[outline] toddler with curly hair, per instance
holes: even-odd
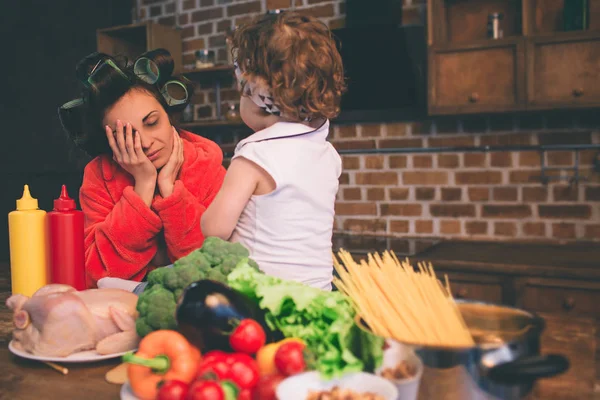
[[[293,13],[285,13],[263,16],[236,30],[233,40],[233,51],[236,61],[236,73],[241,91],[240,113],[243,120],[255,133],[238,143],[222,187],[213,202],[203,215],[201,225],[204,235],[218,237],[243,244],[250,250],[251,256],[265,273],[285,279],[294,280],[325,290],[330,290],[333,274],[331,253],[335,201],[342,167],[339,155],[327,139],[329,132],[329,119],[339,115],[341,95],[345,89],[342,60],[328,27],[314,18]]]

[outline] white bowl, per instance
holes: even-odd
[[[287,378],[279,384],[276,391],[276,395],[279,400],[306,400],[308,396],[309,392],[329,390],[336,386],[341,389],[349,389],[358,393],[365,393],[369,392],[381,396],[386,400],[396,400],[398,396],[397,388],[389,381],[376,375],[362,372],[347,374],[342,377],[328,381],[323,380],[318,373],[313,371],[304,373]]]
[[[384,351],[383,363],[381,367],[375,371],[379,377],[385,368],[393,368],[403,361],[406,361],[409,365],[415,369],[415,375],[411,377],[397,380],[387,380],[396,386],[398,393],[397,400],[416,400],[418,396],[419,387],[424,367],[421,359],[417,356],[412,348],[394,341],[388,340],[389,348]]]

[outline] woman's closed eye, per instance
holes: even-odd
[[[155,126],[157,125],[159,121],[158,118],[154,120],[146,121],[145,125],[146,124],[148,126]]]

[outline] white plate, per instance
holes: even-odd
[[[122,385],[120,393],[120,399],[123,400],[139,400],[135,395],[128,381],[126,383]]]
[[[276,395],[279,400],[306,400],[310,391],[316,391],[329,390],[336,386],[342,389],[348,389],[358,393],[363,393],[370,392],[381,396],[386,400],[396,400],[398,396],[398,392],[395,386],[389,381],[376,375],[362,372],[349,374],[337,379],[326,381],[322,380],[318,372],[307,372],[287,378],[280,383],[276,390]]]
[[[127,353],[128,352],[115,353],[107,355],[101,355],[93,350],[80,352],[72,354],[66,357],[55,357],[34,355],[25,351],[16,348],[12,340],[8,345],[10,352],[20,357],[32,360],[51,362],[68,363],[86,363],[117,358]]]

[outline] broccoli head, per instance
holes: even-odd
[[[174,263],[174,267],[182,267],[190,265],[194,266],[200,270],[204,270],[209,269],[211,265],[206,255],[199,249],[198,249],[181,258]]]
[[[163,274],[163,283],[164,287],[173,291],[180,289],[183,289],[194,282],[205,278],[205,271],[192,264],[187,264],[183,266],[175,266],[172,268],[168,268],[167,272]]]
[[[155,285],[162,285],[164,281],[164,277],[167,272],[170,269],[166,267],[161,267],[155,269],[148,274],[146,290]]]
[[[176,328],[175,312],[176,308],[176,300],[172,292],[159,285],[155,285],[141,293],[138,299],[137,308],[139,315],[136,321],[136,329],[139,336],[142,337],[155,330],[166,329],[172,329]]]
[[[221,270],[217,268],[214,268],[209,271],[207,275],[207,279],[213,280],[219,282],[226,282],[227,280],[227,276]]]
[[[207,258],[213,266],[221,264],[226,256],[236,256],[240,258],[249,257],[249,252],[245,247],[238,243],[231,243],[216,237],[207,237],[205,240],[200,250]]]

